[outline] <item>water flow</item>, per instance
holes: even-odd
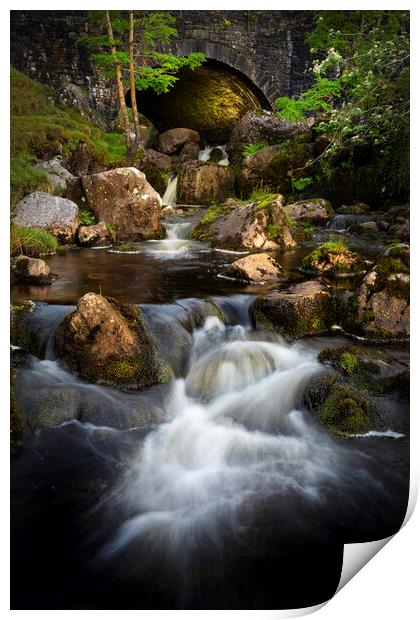
[[[223,156],[221,160],[217,162],[220,165],[226,166],[229,165],[229,160],[228,155],[226,151],[226,144],[224,145],[216,145],[214,146],[210,145],[206,145],[203,149],[199,151],[198,158],[201,161],[209,161],[211,154],[214,149],[219,149],[222,153]]]
[[[178,175],[170,175],[166,189],[162,198],[162,204],[166,206],[176,204],[177,196],[177,191]]]
[[[252,505],[256,511],[260,502],[292,492],[311,502],[321,502],[323,485],[327,487],[342,476],[342,462],[332,440],[316,429],[296,406],[304,384],[319,368],[314,354],[296,346],[288,346],[279,338],[270,342],[261,334],[240,326],[226,327],[215,317],[210,317],[202,329],[195,332],[189,372],[186,378],[175,381],[167,405],[168,421],[149,435],[120,486],[111,497],[111,505],[129,515],[103,551],[104,558],[120,553],[137,541],[155,548],[164,548],[167,554],[188,553],[203,533],[215,540],[227,527],[237,532],[245,525],[241,521],[243,509]]]
[[[329,223],[328,226],[329,229],[340,231],[346,231],[349,227],[369,221],[376,221],[382,217],[375,215],[370,215],[348,214],[338,214],[333,217]]]

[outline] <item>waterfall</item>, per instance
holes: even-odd
[[[222,153],[223,157],[217,164],[225,166],[229,165],[229,160],[228,155],[226,151],[226,144],[224,145],[206,145],[203,149],[199,151],[198,158],[199,161],[207,161],[210,159],[211,153],[214,149],[219,149]]]
[[[170,175],[167,186],[164,194],[162,198],[162,204],[166,206],[168,205],[172,205],[176,203],[177,195],[177,191],[178,175]]]

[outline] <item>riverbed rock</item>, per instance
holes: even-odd
[[[91,122],[104,131],[106,128],[105,124],[102,120],[92,109],[89,103],[88,95],[85,92],[81,87],[74,84],[67,84],[59,90],[58,95],[60,104],[67,107],[72,107],[78,110],[82,117]]]
[[[311,280],[292,286],[286,291],[272,291],[256,298],[250,308],[252,318],[257,327],[264,327],[279,332],[288,340],[292,340],[321,332],[332,324],[332,302],[331,295],[321,283]]]
[[[374,266],[366,275],[356,292],[354,298],[356,309],[355,322],[368,337],[383,339],[408,338],[410,331],[410,250],[408,245],[401,244],[388,248],[382,253]]]
[[[344,380],[337,373],[325,372],[319,374],[312,378],[305,388],[302,399],[303,406],[313,413],[319,423],[329,431],[337,435],[348,437],[354,435],[363,434],[373,430],[380,431],[385,429],[384,422],[373,400],[366,391],[353,386]]]
[[[73,179],[74,177],[62,164],[62,155],[58,155],[50,160],[40,162],[35,166],[44,170],[47,172],[49,181],[53,190],[66,190],[68,181]]]
[[[22,255],[13,260],[12,272],[15,279],[20,282],[38,285],[48,285],[53,281],[54,277],[47,263],[43,260],[39,258],[33,258]]]
[[[172,163],[172,158],[168,155],[166,155],[153,149],[146,149],[146,154],[147,162],[156,166],[161,170],[168,171],[171,169]]]
[[[320,245],[302,260],[302,265],[303,269],[310,272],[318,272],[328,276],[338,277],[351,275],[359,273],[364,270],[364,262],[362,257],[357,253],[349,250],[343,243],[330,241]]]
[[[178,152],[183,145],[187,142],[193,142],[198,144],[200,141],[200,136],[198,132],[192,129],[184,128],[173,128],[175,129],[170,129],[159,135],[158,140],[158,147],[160,151],[168,155],[172,155]]]
[[[207,241],[214,247],[232,250],[247,250],[256,251],[273,250],[283,247],[294,247],[296,244],[289,230],[287,218],[283,209],[283,195],[268,195],[258,201],[246,205],[233,208],[229,207],[213,208],[209,209],[193,232],[192,237],[199,240]]]
[[[390,226],[387,232],[389,237],[392,238],[398,239],[402,241],[410,241],[410,220],[404,217],[400,216],[396,218],[395,223]]]
[[[134,306],[121,304],[114,299],[92,293],[88,293],[79,299],[76,310],[66,317],[55,333],[55,342],[63,360],[69,367],[88,380],[107,384],[126,389],[142,389],[154,384],[168,382],[174,374],[169,367],[158,360],[155,344],[146,329],[141,310]]]
[[[192,160],[197,160],[199,151],[199,143],[191,141],[187,141],[183,146],[179,155],[179,161],[182,163]]]
[[[77,241],[80,246],[87,247],[106,247],[112,245],[114,238],[111,232],[104,221],[93,225],[79,227],[77,234]]]
[[[198,161],[189,161],[182,164],[178,187],[179,201],[186,204],[208,204],[212,201],[222,202],[227,198],[234,195],[235,174],[229,166],[223,166],[213,163]]]
[[[37,227],[47,231],[57,237],[60,243],[73,243],[78,224],[78,206],[70,200],[42,192],[37,191],[28,195],[16,204],[13,210],[12,217],[13,223],[19,226],[28,227]]]
[[[296,202],[285,206],[284,209],[286,213],[293,222],[294,223],[301,222],[318,225],[323,225],[333,216],[333,210],[330,202],[322,198],[313,198]]]
[[[160,220],[161,204],[161,199],[159,195],[148,182],[144,173],[134,168],[119,168],[105,172],[82,177],[82,183],[88,207],[94,212],[98,220],[112,225],[116,231],[117,240],[140,240],[163,237],[164,233]]]
[[[370,211],[370,206],[365,203],[359,202],[355,204],[347,206],[348,205],[342,205],[336,209],[336,213],[341,214],[364,215],[368,214]]]
[[[249,144],[256,144],[261,142],[265,142],[269,145],[277,145],[293,137],[300,136],[302,140],[311,141],[312,132],[311,127],[313,123],[313,117],[302,123],[294,123],[280,118],[271,112],[265,111],[260,113],[249,112],[243,116],[233,128],[227,148],[228,152],[234,157],[241,154],[245,146]]]
[[[305,176],[306,173],[304,167],[312,155],[313,150],[312,145],[297,141],[289,140],[277,146],[270,146],[263,149],[252,155],[245,157],[242,163],[242,176],[243,182],[249,189],[258,185],[265,185],[270,187],[274,190],[283,194],[292,192],[291,178],[298,179]]]
[[[268,253],[260,253],[250,255],[237,260],[228,266],[222,273],[224,276],[244,281],[263,282],[271,282],[280,280],[286,277],[282,268]]]

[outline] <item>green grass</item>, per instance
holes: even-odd
[[[84,142],[99,164],[109,167],[118,166],[122,161],[125,154],[124,137],[118,133],[105,133],[87,120],[82,118],[78,111],[53,104],[49,99],[56,97],[52,88],[39,84],[11,67],[11,199],[13,204],[29,193],[36,190],[51,191],[46,172],[33,167],[37,158],[46,144],[62,143],[64,159],[70,157],[79,143]]]
[[[269,145],[267,141],[261,141],[257,143],[252,143],[247,145],[243,148],[242,155],[245,157],[251,155],[252,155],[269,146]]]
[[[10,232],[10,247],[12,256],[16,256],[23,254],[27,256],[36,257],[45,254],[50,254],[56,252],[58,245],[58,243],[54,236],[43,230],[35,227],[29,228],[20,227],[12,225]]]
[[[220,217],[228,213],[228,209],[218,206],[213,206],[208,208],[205,214],[200,221],[198,225],[205,225],[203,226],[209,225],[216,221]]]

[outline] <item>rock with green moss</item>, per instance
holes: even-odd
[[[112,298],[108,298],[92,293],[88,293],[78,300],[77,309],[65,318],[55,333],[55,343],[64,362],[73,370],[86,379],[99,383],[104,383],[126,389],[142,389],[157,383],[166,383],[172,379],[173,373],[169,366],[158,359],[156,345],[147,331],[140,309],[134,306],[122,304]]]
[[[302,399],[303,406],[312,412],[316,418],[328,431],[341,436],[349,436],[363,434],[373,430],[384,430],[384,422],[374,402],[366,392],[351,385],[345,381],[338,375],[326,372],[312,378],[305,388]]]
[[[334,213],[331,204],[328,200],[321,198],[313,198],[296,202],[285,206],[285,212],[294,224],[303,222],[315,225],[324,225],[331,218]]]
[[[283,209],[283,196],[275,194],[269,194],[254,202],[233,208],[226,207],[220,207],[209,209],[193,232],[193,238],[206,241],[214,247],[232,250],[243,250],[258,251],[273,250],[285,247],[292,247],[296,245],[289,228],[289,221]]]
[[[312,145],[295,140],[291,140],[277,146],[270,146],[256,153],[244,158],[242,165],[242,174],[245,181],[248,185],[254,187],[260,184],[268,185],[277,191],[286,194],[292,191],[291,179],[297,180],[305,175],[304,167],[312,155]]]
[[[209,204],[214,201],[219,203],[234,195],[235,176],[233,170],[228,166],[222,166],[215,163],[200,161],[188,161],[182,164],[179,179],[178,188],[179,202],[186,204]]]
[[[355,326],[360,328],[367,336],[375,339],[388,340],[403,338],[408,338],[410,331],[410,250],[408,245],[401,244],[387,248],[379,257],[374,266],[366,275],[355,293],[355,312],[353,318]]]
[[[186,310],[185,316],[178,318],[179,323],[188,331],[192,334],[193,330],[203,326],[208,317],[216,317],[223,322],[225,318],[221,309],[213,300],[207,299],[188,298],[188,299],[179,300],[177,304]]]
[[[364,270],[364,262],[362,257],[358,254],[349,250],[343,241],[329,241],[320,245],[303,259],[302,265],[303,269],[309,272],[321,273],[327,276],[332,276],[336,277],[354,275],[360,273]]]
[[[256,298],[251,305],[250,309],[252,318],[256,326],[270,329],[278,332],[288,340],[292,340],[321,332],[333,324],[333,307],[331,295],[323,285],[316,281],[307,281],[290,287],[287,291],[272,291]]]

